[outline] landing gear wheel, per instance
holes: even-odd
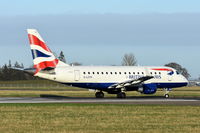
[[[95,94],[96,98],[104,98],[104,93],[102,92],[96,92]]]
[[[169,98],[169,92],[173,89],[169,88],[165,88],[164,87],[165,93],[164,97],[167,98]]]
[[[121,92],[117,94],[117,98],[126,98],[126,93],[122,92]]]
[[[165,94],[164,96],[165,98],[169,98],[169,94]]]

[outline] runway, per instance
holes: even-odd
[[[192,98],[194,99],[188,98],[177,98],[179,99],[173,98],[168,98],[170,99],[162,98],[128,98],[124,99],[110,98],[99,99],[93,98],[81,98],[63,97],[8,97],[4,98],[0,98],[0,103],[83,103],[81,104],[87,103],[106,104],[138,104],[149,105],[147,104],[154,105],[194,105],[199,106],[200,104],[200,99],[198,99]]]

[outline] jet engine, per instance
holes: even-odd
[[[138,88],[138,92],[141,92],[143,94],[153,94],[157,91],[157,87],[156,84],[146,84],[142,85],[142,86]]]

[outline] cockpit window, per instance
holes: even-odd
[[[178,76],[180,74],[177,70],[176,72]]]
[[[173,75],[174,73],[174,71],[169,71],[168,75]]]

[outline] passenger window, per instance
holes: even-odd
[[[117,72],[114,73],[117,74]]]
[[[161,72],[158,73],[161,74]]]
[[[139,72],[138,73],[139,75]]]
[[[103,71],[102,74],[104,74]]]
[[[128,73],[131,74],[131,72]]]
[[[126,74],[126,72],[123,73]]]
[[[112,72],[109,73],[112,74]]]
[[[156,71],[155,74],[157,74]]]
[[[83,72],[83,74],[86,74],[86,72]]]
[[[105,73],[108,74],[108,72]]]
[[[90,72],[87,73],[90,74]]]
[[[121,72],[118,73],[121,74]]]
[[[144,75],[144,72],[141,73]]]
[[[135,75],[135,72],[132,73]]]
[[[177,70],[176,72],[178,76],[180,74]]]
[[[99,72],[96,73],[99,74]]]

